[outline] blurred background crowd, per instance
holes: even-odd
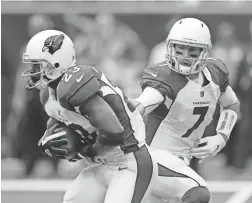
[[[252,89],[252,20],[251,15],[201,15],[165,14],[108,14],[104,13],[86,14],[69,14],[2,14],[2,44],[1,48],[2,54],[1,67],[2,101],[1,105],[2,111],[1,154],[2,162],[2,178],[22,178],[26,177],[39,178],[56,178],[60,177],[67,178],[74,176],[81,167],[81,163],[70,163],[47,158],[40,152],[37,143],[44,132],[47,116],[40,104],[37,90],[28,91],[24,87],[24,82],[20,75],[26,66],[22,62],[22,54],[29,38],[38,32],[47,29],[57,29],[61,30],[70,36],[75,44],[78,64],[91,64],[103,72],[119,86],[131,98],[137,97],[141,90],[139,85],[143,69],[147,66],[164,60],[166,49],[165,39],[173,23],[184,17],[196,17],[204,21],[209,26],[212,36],[213,49],[210,56],[222,59],[230,69],[230,82],[241,102],[241,114],[237,124],[226,147],[220,155],[201,164],[193,161],[192,166],[204,177],[209,180],[218,179],[252,179]],[[219,108],[217,108],[214,120],[207,129],[204,136],[214,135],[219,113]]]

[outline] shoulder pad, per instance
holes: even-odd
[[[229,70],[224,62],[219,59],[212,58],[208,58],[206,61],[206,66],[210,72],[211,73],[213,82],[220,86],[221,92],[225,92],[226,89],[229,84]]]
[[[207,58],[207,64],[211,64],[215,66],[215,67],[219,69],[219,71],[223,73],[224,74],[229,74],[229,70],[225,63],[220,59],[211,58]]]
[[[143,89],[148,86],[156,89],[160,91],[160,93],[167,97],[174,100],[179,90],[181,89],[187,84],[188,80],[182,75],[176,72],[169,68],[165,61],[146,68],[144,71],[143,76],[141,81],[141,85],[142,89]]]
[[[97,79],[99,77],[100,73],[95,69],[89,66],[80,65],[69,69],[64,75],[61,80],[57,88],[57,96],[60,103],[62,107],[69,109],[70,109],[81,104],[82,104],[99,91],[99,83]]]

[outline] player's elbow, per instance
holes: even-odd
[[[237,98],[236,102],[224,108],[225,109],[229,109],[235,111],[237,114],[238,116],[240,113],[240,102]]]

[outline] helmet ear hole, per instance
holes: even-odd
[[[55,63],[54,66],[56,68],[60,67],[59,66],[59,63]]]

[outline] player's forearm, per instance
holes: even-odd
[[[100,111],[97,111],[97,113],[93,113],[89,118],[89,122],[95,127],[98,129],[98,133],[97,140],[98,140],[100,144],[107,145],[119,145],[123,143],[124,129],[117,118],[114,114],[113,112],[107,111],[110,109],[100,108]]]
[[[236,102],[226,107],[224,107],[221,113],[217,126],[216,130],[218,134],[220,134],[225,140],[227,142],[234,127],[237,121],[240,110],[240,103],[238,99]]]
[[[98,129],[98,135],[97,139],[101,144],[108,145],[119,145],[123,143],[124,135],[124,129],[117,117],[115,113],[108,104],[108,103],[103,100],[104,99],[97,95],[89,99],[84,105],[79,108],[81,113],[83,116],[87,116],[89,121],[91,125]]]
[[[83,158],[88,157],[93,157],[98,155],[106,151],[110,150],[114,147],[118,146],[118,144],[113,145],[112,146],[110,141],[108,145],[106,145],[106,141],[107,143],[108,139],[105,140],[105,144],[103,141],[102,143],[98,133],[95,143],[87,146],[84,146],[81,150],[80,148],[79,156]],[[113,139],[112,141],[114,141]]]
[[[121,133],[117,134],[110,134],[105,132],[101,132],[101,130],[97,130],[97,131],[92,133],[91,135],[92,137],[96,137],[93,144],[86,145],[82,147],[79,151],[79,152],[78,156],[82,158],[89,157],[93,157],[98,155],[102,153],[112,149],[122,144],[123,144],[124,138],[123,140],[124,134],[123,130]]]
[[[141,115],[143,116],[149,113],[153,110],[161,103],[164,101],[164,96],[157,90],[151,87],[146,87],[143,91],[141,95],[136,99],[133,102],[132,100],[133,105],[137,108]]]
[[[222,135],[223,139],[224,138],[226,142],[229,138],[233,128],[235,125],[237,121],[238,116],[240,111],[240,103],[235,93],[231,87],[229,85],[224,93],[222,94],[219,99],[219,103],[222,107],[222,111],[218,122],[216,130],[218,134]]]
[[[97,142],[103,145],[115,146],[123,144],[124,136],[124,131],[123,131],[116,133],[111,133],[101,130],[100,131],[98,134],[97,138]]]

